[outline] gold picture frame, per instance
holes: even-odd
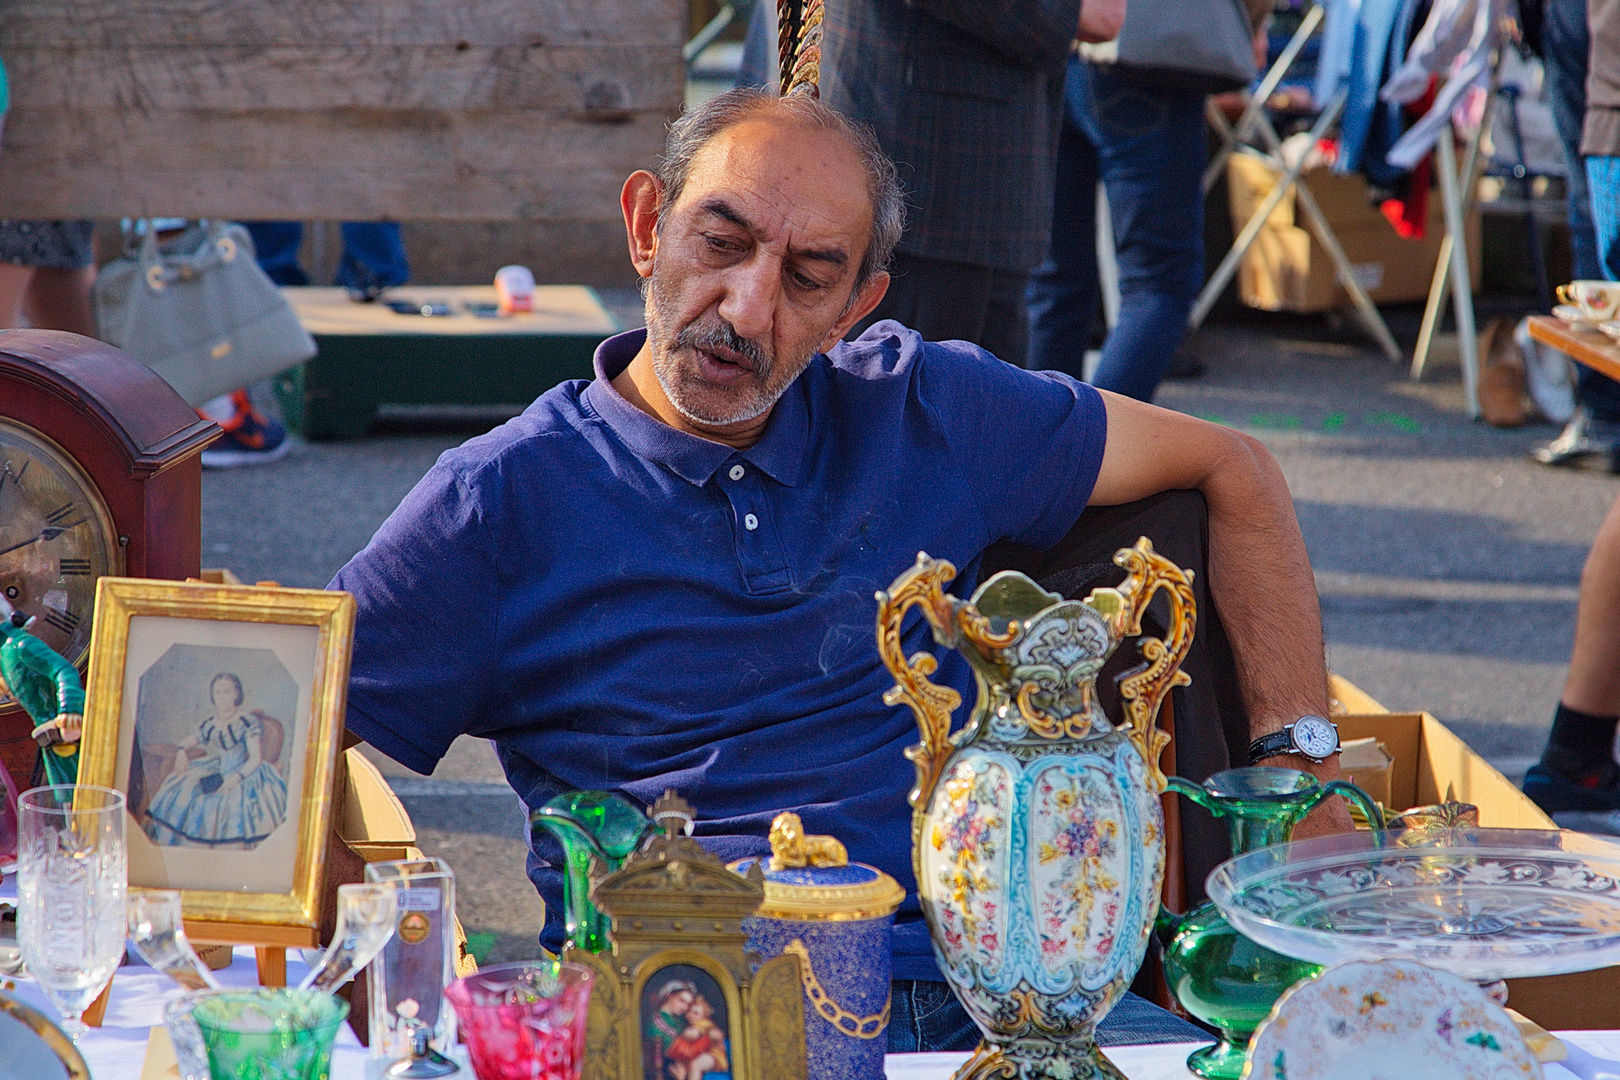
[[[356,608],[352,595],[336,591],[102,577],[97,588],[79,772],[80,782],[117,788],[127,796],[130,888],[179,888],[187,933],[194,941],[276,947],[316,946]]]

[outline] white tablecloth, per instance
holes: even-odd
[[[150,1028],[161,1023],[161,1010],[166,999],[180,993],[171,981],[143,965],[122,968],[116,978],[102,1027],[91,1031],[79,1044],[95,1080],[139,1080]],[[1620,1080],[1620,1031],[1557,1032],[1569,1047],[1571,1057],[1565,1063],[1545,1066],[1546,1080]],[[1196,1080],[1183,1065],[1188,1054],[1201,1043],[1177,1043],[1109,1048],[1105,1054],[1132,1080]],[[886,1061],[887,1080],[946,1080],[969,1055],[956,1053],[889,1055]],[[341,1029],[333,1060],[332,1080],[366,1080],[368,1054],[346,1025]],[[234,965],[218,974],[225,985],[253,986],[256,977],[252,949],[238,949]],[[18,983],[15,994],[53,1018],[57,1014],[33,984],[25,980]],[[292,954],[288,956],[288,981],[295,984],[305,970]]]
[[[166,1001],[181,992],[170,980],[142,964],[123,967],[116,976],[103,1025],[87,1034],[79,1045],[95,1080],[140,1080],[150,1028],[161,1024],[161,1011]],[[1546,1080],[1620,1080],[1620,1031],[1556,1031],[1569,1048],[1569,1060],[1544,1067]],[[1183,1063],[1199,1042],[1113,1047],[1104,1052],[1130,1080],[1196,1080]],[[889,1055],[886,1060],[886,1080],[946,1080],[969,1055],[957,1053]],[[369,1055],[346,1024],[340,1031],[332,1062],[331,1080],[366,1080]],[[222,983],[229,986],[253,986],[257,980],[252,948],[238,948],[232,967],[217,973]],[[58,1014],[32,982],[22,979],[13,992],[24,1001],[55,1019]],[[287,963],[288,984],[295,985],[307,970],[291,951]],[[14,878],[8,875],[0,884],[0,901],[15,896]]]

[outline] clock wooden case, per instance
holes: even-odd
[[[84,671],[97,577],[104,575],[181,579],[200,574],[201,450],[221,434],[216,424],[202,419],[152,370],[109,345],[74,334],[40,330],[0,330],[0,590],[17,610],[38,618],[33,631]],[[28,715],[10,701],[0,707],[0,757],[17,783],[27,785],[36,756]]]

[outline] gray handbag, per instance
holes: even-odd
[[[106,265],[99,274],[95,290],[99,336],[152,368],[193,406],[259,379],[274,375],[313,357],[317,348],[286,299],[257,264],[251,238],[243,226],[227,222],[197,222],[161,245],[148,227],[137,248]]]
[[[1243,0],[1129,0],[1117,44],[1117,73],[1144,83],[1206,93],[1219,93],[1247,86],[1257,75],[1253,48],[1254,28]]]

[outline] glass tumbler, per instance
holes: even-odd
[[[257,989],[217,991],[201,995],[191,1012],[206,1049],[212,1080],[329,1080],[331,1055],[338,1029],[350,1010],[346,1001],[311,990]]]
[[[81,1015],[109,983],[123,956],[125,943],[127,875],[124,796],[114,789],[82,785],[60,785],[30,789],[19,796],[18,932],[21,954],[41,990],[62,1015],[62,1029],[76,1042],[87,1029]]]
[[[530,961],[489,966],[453,982],[444,993],[454,1007],[477,1080],[579,1080],[582,1067],[592,973],[581,965],[557,961]]]

